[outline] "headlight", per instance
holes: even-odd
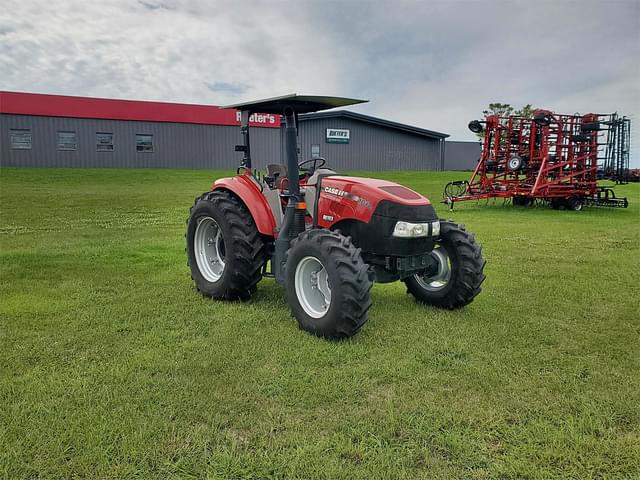
[[[396,224],[392,235],[395,237],[406,238],[410,238],[425,237],[429,235],[435,236],[439,235],[440,227],[439,221],[420,223],[414,223],[403,221],[398,221]]]

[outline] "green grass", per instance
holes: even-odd
[[[640,214],[640,184],[617,188],[631,198],[628,210],[588,208],[581,213],[495,205],[460,204],[452,214],[438,204],[439,214],[467,224],[485,248],[487,278],[480,296],[466,309],[452,312],[417,305],[399,284],[375,285],[368,324],[354,340],[338,343],[317,339],[297,329],[281,290],[270,278],[260,283],[257,296],[250,303],[219,303],[204,299],[195,293],[184,261],[184,222],[194,198],[225,172],[165,170],[0,170],[0,478],[321,478],[325,479],[422,478],[640,478]],[[439,201],[445,182],[469,176],[467,172],[377,174],[401,182]]]

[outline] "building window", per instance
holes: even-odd
[[[113,133],[102,133],[98,132],[96,135],[96,150],[99,152],[112,152],[114,149],[113,137]]]
[[[316,144],[312,144],[314,145],[311,145],[311,156],[312,158],[316,158],[320,157],[320,145]]]
[[[136,134],[136,152],[153,152],[153,135],[145,134]]]
[[[57,134],[58,150],[63,151],[73,151],[77,150],[77,145],[76,132],[70,131],[58,131]]]
[[[12,149],[32,149],[32,135],[31,130],[27,129],[10,129],[10,144]]]

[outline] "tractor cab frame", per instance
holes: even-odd
[[[227,109],[238,109],[241,113],[241,130],[243,137],[243,144],[236,146],[236,150],[244,153],[240,167],[252,175],[252,165],[249,120],[252,114],[257,113],[281,115],[285,123],[284,141],[282,147],[285,153],[285,168],[288,175],[287,189],[284,193],[288,198],[283,220],[274,244],[274,253],[271,260],[273,273],[279,283],[284,284],[284,278],[286,254],[292,240],[305,230],[305,218],[307,210],[307,205],[305,201],[305,194],[300,188],[297,139],[298,135],[298,116],[302,114],[363,103],[369,100],[364,100],[340,97],[324,96],[307,96],[292,94],[283,96],[275,97],[251,102],[241,103],[220,107]]]

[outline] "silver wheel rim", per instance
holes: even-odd
[[[223,236],[220,227],[212,217],[201,217],[198,221],[194,237],[194,249],[196,262],[200,272],[205,279],[210,282],[217,282],[221,277],[224,271],[225,265],[225,248]]]
[[[296,294],[299,302],[306,314],[313,318],[322,318],[327,312],[331,303],[331,290],[328,278],[328,274],[323,264],[316,257],[308,256],[302,259],[296,267],[294,281]]]
[[[445,288],[451,279],[452,267],[450,258],[446,250],[440,246],[436,246],[432,252],[432,254],[438,262],[438,271],[433,276],[429,277],[421,275],[413,275],[419,285],[427,291],[436,292]]]

